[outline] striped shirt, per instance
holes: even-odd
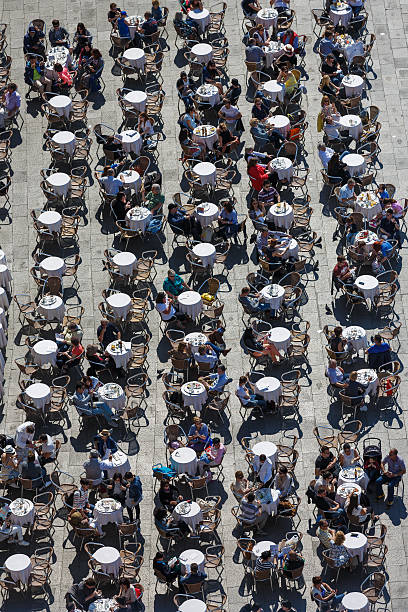
[[[260,571],[272,568],[274,567],[274,562],[272,558],[269,560],[263,560],[262,558],[258,558],[256,562],[255,571]]]
[[[240,519],[248,523],[254,522],[259,508],[256,504],[243,500],[241,503],[241,512]]]
[[[74,492],[73,503],[73,507],[83,509],[88,503],[88,492],[87,490],[83,490],[82,486],[80,489]]]

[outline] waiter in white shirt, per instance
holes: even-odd
[[[263,483],[264,487],[270,487],[272,480],[273,476],[272,469],[273,468],[271,460],[262,453],[259,457],[259,463],[254,461],[253,465],[256,476],[256,481]]]

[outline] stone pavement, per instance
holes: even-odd
[[[121,78],[112,74],[113,59],[108,55],[110,27],[106,19],[108,3],[93,0],[43,1],[0,0],[0,20],[8,24],[8,54],[13,57],[12,78],[18,85],[23,97],[22,112],[25,122],[21,135],[15,134],[13,142],[11,205],[10,218],[1,218],[0,241],[10,263],[14,278],[14,292],[36,294],[29,276],[35,239],[29,211],[43,206],[39,170],[49,166],[49,154],[42,148],[45,123],[35,104],[25,105],[24,96],[22,37],[31,19],[41,16],[49,26],[56,16],[72,35],[77,22],[82,20],[94,36],[94,45],[102,51],[105,61],[105,89],[90,106],[88,114],[90,126],[102,122],[117,128],[122,120],[114,90],[122,86]],[[337,427],[339,410],[330,408],[323,371],[325,363],[324,336],[319,332],[325,323],[344,322],[344,309],[335,309],[336,318],[325,314],[325,305],[330,303],[330,272],[337,257],[332,239],[335,223],[321,188],[320,165],[316,153],[318,138],[315,127],[320,98],[318,91],[318,57],[312,50],[315,39],[312,35],[306,62],[307,76],[303,106],[308,112],[307,163],[310,168],[309,192],[314,213],[311,226],[322,238],[322,249],[317,254],[320,264],[318,276],[307,284],[307,303],[302,306],[302,317],[311,322],[310,371],[301,379],[300,425],[290,421],[285,426],[301,437],[297,447],[301,455],[296,471],[302,503],[301,512],[307,590],[303,594],[289,593],[297,610],[315,610],[308,593],[311,576],[321,573],[321,563],[316,553],[317,540],[307,534],[313,507],[307,505],[304,491],[312,476],[317,447],[312,431],[315,424],[329,423]],[[408,157],[406,151],[407,117],[404,111],[407,97],[408,51],[405,32],[408,22],[408,2],[366,2],[369,15],[368,30],[376,34],[377,42],[373,52],[375,79],[370,75],[369,102],[380,107],[382,163],[377,179],[396,184],[399,196],[404,196],[408,186]],[[141,581],[145,590],[143,601],[146,610],[174,610],[170,596],[156,594],[151,565],[156,549],[156,530],[152,525],[153,493],[151,473],[151,464],[165,460],[162,423],[166,413],[161,396],[164,389],[156,370],[167,367],[163,360],[167,347],[159,329],[157,313],[153,311],[149,317],[149,326],[153,336],[149,353],[150,377],[147,417],[149,426],[141,429],[136,441],[120,443],[131,456],[131,467],[143,480],[142,531],[145,541]],[[245,460],[237,439],[260,426],[254,420],[244,425],[239,417],[237,400],[232,392],[230,424],[220,431],[228,450],[224,463],[225,480],[223,484],[212,483],[209,491],[223,496],[222,524],[219,533],[226,552],[222,586],[228,596],[227,608],[231,611],[246,610],[250,600],[232,531],[235,526],[230,510],[234,503],[228,490],[235,469],[245,469]],[[101,269],[104,248],[119,245],[100,207],[97,185],[93,185],[88,191],[86,223],[80,229],[79,297],[86,310],[83,322],[85,330],[84,345],[94,340],[99,318],[98,305],[109,276]],[[163,111],[165,141],[161,146],[159,163],[163,176],[166,202],[179,190],[182,174],[179,156],[175,79],[183,62],[182,53],[176,53],[172,20],[178,4],[172,0],[168,27],[170,50],[166,55],[163,70],[166,99]],[[227,345],[234,347],[225,360],[228,373],[235,381],[250,366],[238,343],[243,329],[236,294],[255,265],[250,258],[252,245],[247,249],[232,246],[228,278],[224,278],[221,297],[225,302]],[[387,557],[389,610],[403,612],[408,609],[407,563],[408,530],[404,522],[407,508],[399,499],[389,511],[382,504],[374,507],[388,527],[387,542],[389,550]],[[69,586],[86,575],[88,570],[84,553],[78,555],[61,523],[57,520],[55,534],[56,562],[53,567],[49,608],[55,612],[64,610],[63,596]],[[14,359],[24,354],[24,336],[21,332],[16,308],[10,308],[5,395],[1,430],[12,435],[23,417],[14,407],[19,390]],[[402,457],[408,458],[404,394],[408,387],[404,371],[398,410],[391,413],[374,411],[365,415],[365,432],[381,438],[384,450],[396,445]],[[92,431],[79,432],[76,414],[70,412],[70,425],[64,432],[54,431],[66,440],[60,456],[61,467],[77,477],[81,473]],[[240,2],[230,0],[226,16],[226,24],[230,47],[228,73],[245,85]],[[405,267],[401,272],[401,287],[395,308],[403,324],[399,356],[404,364],[406,356],[406,321],[408,302]],[[167,240],[160,254],[161,263],[155,284],[158,288],[169,265],[185,272],[182,249],[173,252]],[[293,0],[293,7],[297,13],[296,32],[312,34],[311,8],[316,5],[303,0]],[[234,188],[241,212],[245,212],[248,186],[243,159],[237,164],[243,178]],[[279,420],[271,417],[260,425],[261,433],[277,442],[281,434]],[[13,599],[2,606],[4,610],[46,609],[46,604]],[[363,578],[358,571],[339,579],[338,589],[357,590]],[[279,593],[262,589],[256,600],[267,610],[274,610]],[[369,337],[380,324],[373,315],[363,317],[356,309],[352,319],[367,327]],[[243,136],[247,144],[250,106],[242,96],[239,104],[247,130]],[[133,2],[125,7],[129,13],[141,14],[149,3]],[[272,525],[269,537],[277,542],[285,531],[284,526]],[[112,532],[106,540],[115,541]]]

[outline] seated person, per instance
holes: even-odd
[[[243,335],[243,340],[246,347],[251,350],[253,356],[257,358],[263,355],[267,355],[271,359],[273,363],[279,363],[281,355],[274,345],[267,337],[263,338],[262,343],[258,340],[252,328],[247,328]]]
[[[92,602],[102,597],[102,591],[96,589],[96,582],[93,577],[88,577],[80,582],[79,584],[74,584],[70,589],[66,595],[66,600],[70,602],[70,594],[72,594],[84,610],[88,610],[89,607]]]
[[[165,321],[175,320],[177,326],[181,327],[185,327],[187,323],[187,316],[183,313],[178,313],[174,307],[175,299],[169,297],[163,292],[158,292],[156,299],[156,309],[159,313],[162,320]]]
[[[212,441],[212,445],[210,445],[204,450],[199,459],[198,464],[199,473],[202,474],[207,470],[212,467],[220,465],[226,452],[225,448],[218,437],[214,437]]]
[[[16,544],[20,546],[30,546],[29,542],[25,541],[23,537],[23,533],[21,525],[13,525],[11,521],[11,512],[7,512],[6,517],[0,517],[0,541],[4,541],[5,538],[9,544]]]
[[[42,468],[36,461],[36,457],[34,452],[30,450],[27,455],[27,459],[21,462],[20,469],[21,467],[21,476],[23,479],[34,480],[39,479],[45,476],[46,474],[45,468]]]
[[[168,222],[173,230],[178,229],[186,235],[192,235],[195,240],[200,240],[202,229],[200,222],[196,220],[195,215],[189,215],[181,208],[172,202],[168,207]]]
[[[266,212],[264,204],[260,202],[258,198],[252,198],[249,208],[249,215],[252,221],[264,224],[266,223]]]
[[[334,40],[334,34],[330,29],[326,29],[323,36],[320,41],[319,47],[319,51],[322,56],[326,57],[330,55],[337,57],[340,55],[338,43]]]
[[[245,60],[251,63],[255,63],[262,66],[265,57],[265,53],[261,46],[257,44],[255,38],[250,38],[246,47],[245,52]]]
[[[250,382],[247,376],[241,376],[237,387],[236,394],[239,398],[241,402],[244,406],[251,407],[258,407],[262,408],[266,407],[267,403],[261,396],[256,394],[255,390],[255,386]]]
[[[331,157],[328,163],[327,172],[329,176],[334,177],[340,177],[343,181],[347,181],[350,176],[345,163],[341,161],[339,153],[335,152]]]
[[[347,352],[347,341],[343,336],[342,338],[343,328],[340,326],[336,326],[333,330],[333,332],[328,341],[329,347],[332,352],[342,354]]]
[[[398,220],[394,217],[394,213],[392,209],[387,209],[386,212],[385,217],[382,218],[378,231],[378,235],[385,238],[385,240],[390,239],[396,239],[398,242],[398,246],[401,247],[401,242],[399,228],[399,224]]]
[[[81,344],[78,338],[72,338],[71,343],[71,347],[66,351],[62,351],[57,353],[56,363],[59,368],[63,370],[76,365],[79,363],[79,359],[84,352],[84,348]]]
[[[272,488],[280,491],[279,497],[283,499],[288,496],[291,490],[292,486],[292,479],[288,472],[287,466],[280,466],[277,473],[274,478],[272,484]]]
[[[190,567],[190,572],[188,572],[184,575],[180,577],[179,582],[180,588],[180,592],[185,593],[189,592],[184,588],[184,585],[189,584],[193,585],[197,584],[201,584],[207,577],[207,573],[199,571],[197,563],[192,563]]]
[[[272,481],[273,477],[273,468],[272,461],[263,454],[262,453],[259,457],[255,458],[252,465],[254,470],[255,477],[255,481],[262,483],[263,487],[267,488],[271,486]]]
[[[382,365],[391,361],[391,347],[387,342],[383,341],[380,335],[376,334],[374,337],[374,342],[366,350],[368,357],[368,363],[370,368],[378,369]]]
[[[357,449],[351,449],[350,443],[345,443],[343,446],[343,450],[339,454],[339,461],[341,468],[357,465],[360,461],[360,457],[359,453]]]
[[[218,142],[215,146],[217,150],[223,155],[225,154],[229,154],[236,149],[239,144],[239,138],[233,135],[225,122],[220,122],[217,130],[218,138]]]
[[[210,60],[206,65],[204,65],[202,76],[204,83],[214,85],[218,90],[220,96],[223,96],[223,86],[221,82],[217,79],[223,78],[223,74],[216,66],[214,60]]]
[[[329,522],[325,519],[321,519],[319,522],[319,527],[316,534],[320,542],[324,548],[329,549],[331,548],[334,542],[335,532],[333,529],[329,528]]]
[[[257,119],[262,122],[269,116],[269,109],[267,106],[263,104],[262,98],[261,98],[257,96],[255,99],[253,107],[251,112],[253,117]]]
[[[115,441],[111,436],[109,429],[102,429],[93,439],[93,445],[96,450],[98,450],[99,456],[103,459],[109,458],[118,451],[118,447]]]
[[[98,340],[102,345],[105,349],[109,344],[115,340],[121,340],[121,333],[119,329],[112,323],[105,319],[102,319],[98,328],[97,329],[97,336]]]
[[[27,62],[24,74],[24,79],[25,83],[34,88],[38,90],[40,94],[43,94],[45,90],[50,91],[51,87],[51,81],[44,76],[44,63],[39,61],[35,56],[31,56]]]
[[[206,447],[209,443],[210,439],[210,435],[208,427],[202,420],[200,417],[196,416],[193,419],[193,423],[190,428],[188,434],[188,446],[194,449],[198,454],[202,452]]]
[[[276,567],[276,554],[272,559],[272,554],[271,550],[264,550],[261,554],[257,559],[255,566],[255,572],[259,572]]]
[[[169,355],[170,355],[172,359],[183,360],[185,359],[189,361],[190,364],[191,360],[191,346],[188,344],[184,342],[179,342],[177,348],[169,351]]]
[[[315,500],[315,504],[317,508],[321,511],[320,516],[323,514],[323,516],[330,520],[340,518],[345,518],[346,514],[343,508],[340,507],[339,503],[336,502],[328,497],[327,498],[326,492],[324,487],[319,487]]]
[[[286,576],[291,578],[292,572],[304,566],[304,562],[305,562],[303,558],[300,554],[293,550],[291,550],[283,556],[283,561],[282,574],[284,578]]]
[[[240,506],[240,512],[239,519],[246,525],[252,525],[257,527],[257,533],[260,534],[266,533],[263,530],[268,518],[268,514],[262,510],[261,502],[255,498],[254,492],[249,492],[242,500]]]
[[[284,64],[280,66],[279,65],[280,71],[276,79],[277,83],[282,83],[285,87],[285,98],[286,100],[290,99],[290,95],[294,92],[298,85],[297,79],[291,70],[290,71],[287,64]]]
[[[218,356],[214,350],[210,346],[206,345],[202,345],[198,347],[198,351],[195,355],[194,358],[197,364],[204,363],[209,363],[212,370],[218,362]]]
[[[77,528],[84,529],[93,529],[97,532],[100,537],[104,535],[103,531],[101,527],[95,519],[90,516],[80,508],[73,508],[70,512],[68,519],[70,525]]]
[[[237,500],[241,501],[243,497],[253,490],[253,488],[247,478],[245,478],[243,472],[239,470],[235,472],[235,482],[231,483],[230,488],[234,495]]]
[[[103,143],[103,151],[106,156],[111,160],[113,156],[114,161],[120,161],[124,158],[126,154],[122,146],[121,141],[115,138],[115,136],[106,136],[106,142]]]
[[[355,184],[356,184],[354,179],[350,178],[345,185],[342,186],[339,191],[339,196],[341,201],[343,205],[349,205],[353,206],[356,199],[355,188]]]
[[[161,212],[165,199],[164,195],[161,193],[159,184],[154,183],[150,192],[146,194],[143,189],[142,193],[144,206],[148,208],[153,215]]]
[[[259,163],[255,157],[252,156],[248,158],[247,169],[248,176],[250,177],[251,184],[253,188],[256,192],[260,192],[262,188],[265,181],[268,180],[272,182],[272,184],[276,184],[277,180],[277,174],[271,171],[267,172],[265,166]],[[255,119],[251,119],[250,121],[257,121],[259,121]]]
[[[318,144],[318,149],[319,153],[318,154],[324,169],[326,169],[327,171],[328,163],[330,160],[332,155],[334,154],[334,150],[327,146],[323,143]]]
[[[176,30],[180,30],[181,36],[187,40],[200,40],[200,33],[199,24],[195,20],[188,17],[188,14],[185,20],[182,12],[176,12],[173,21],[174,26]]]
[[[237,213],[234,207],[231,202],[226,202],[223,207],[218,218],[218,222],[220,229],[219,233],[226,238],[232,236],[237,243],[237,234],[239,230],[239,226]]]
[[[381,264],[382,263],[386,260],[393,248],[391,244],[388,241],[384,240],[379,240],[375,242],[374,242],[372,246],[372,250],[378,255],[378,260]]]
[[[83,465],[85,472],[85,478],[90,481],[94,484],[102,482],[102,472],[101,463],[99,459],[99,452],[95,449],[91,449],[89,454],[89,458]]]
[[[159,572],[163,575],[168,583],[172,583],[175,579],[181,575],[181,566],[179,562],[176,562],[173,566],[173,563],[171,566],[165,561],[163,552],[158,551],[155,556],[153,560],[153,569]]]
[[[250,294],[250,287],[243,287],[238,298],[239,302],[244,306],[247,312],[254,314],[263,312],[270,311],[270,305],[262,301],[262,298],[258,292],[256,295]]]
[[[359,405],[364,399],[365,392],[367,385],[362,384],[357,381],[358,375],[358,371],[353,371],[350,373],[348,385],[343,393],[349,397],[354,398],[352,404],[355,405]]]
[[[78,411],[79,414],[86,414],[98,416],[99,415],[103,416],[110,426],[117,426],[113,415],[112,409],[106,404],[100,401],[95,402],[93,398],[93,390],[85,391],[85,385],[81,382],[76,384],[76,390],[73,398],[73,402]]]
[[[52,22],[52,27],[49,31],[49,40],[52,47],[64,47],[69,49],[69,35],[66,29],[61,27],[59,20],[55,19]]]
[[[184,102],[187,108],[192,110],[194,108],[193,103],[193,97],[195,93],[196,85],[188,76],[186,72],[182,71],[179,78],[176,82],[176,86],[178,93],[180,97]]]
[[[122,189],[120,189],[117,194],[111,205],[113,213],[115,214],[117,219],[124,220],[127,212],[132,208],[132,204],[127,198],[125,191]]]
[[[39,462],[42,467],[47,463],[51,463],[54,461],[56,452],[56,445],[54,440],[49,435],[44,433],[39,436],[37,443],[38,445],[36,450],[39,455]]]
[[[348,563],[351,557],[347,549],[344,545],[345,540],[345,536],[343,531],[337,531],[334,538],[334,542],[330,550],[330,556],[334,561],[336,567],[344,565]]]
[[[99,181],[102,185],[107,195],[116,195],[122,187],[123,189],[123,183],[120,177],[116,179],[114,169],[108,166],[103,169],[102,175]]]
[[[335,498],[336,488],[334,483],[336,482],[331,472],[327,470],[324,470],[315,481],[314,491],[317,495],[317,492],[320,487],[324,487],[326,492],[327,497],[333,499]]]
[[[24,35],[23,44],[23,49],[24,55],[31,54],[39,55],[45,58],[45,48],[43,40],[45,38],[45,34],[37,26],[29,26],[27,33]]]
[[[224,386],[231,381],[226,374],[226,368],[223,364],[219,364],[217,368],[217,373],[210,374],[206,377],[201,377],[198,379],[205,387],[208,392],[216,393],[220,393],[224,390]]]
[[[180,493],[177,487],[171,483],[168,479],[162,478],[158,494],[160,503],[170,512],[172,511],[177,504],[183,501],[183,497]]]
[[[320,453],[315,462],[315,476],[318,478],[323,471],[330,471],[336,478],[340,470],[337,461],[337,459],[331,451],[329,447],[324,444],[320,449]]]
[[[167,295],[171,298],[177,298],[184,290],[191,291],[191,289],[183,280],[180,275],[176,274],[174,270],[170,269],[169,268],[167,276],[163,282],[163,289]]]
[[[263,141],[263,146],[268,144],[272,144],[277,151],[283,143],[285,139],[277,129],[273,128],[268,128],[261,123],[258,118],[253,118],[249,120],[250,128],[250,132],[253,138],[255,143],[258,141]],[[277,180],[273,182],[276,184]]]
[[[7,481],[13,481],[17,479],[20,473],[19,468],[19,460],[18,460],[15,448],[11,445],[6,445],[1,456],[1,471],[0,476],[2,480]]]
[[[235,105],[238,101],[241,94],[242,90],[241,86],[236,78],[232,78],[230,84],[229,88],[227,90],[224,95],[224,98],[228,98],[231,102],[231,104]]]
[[[90,365],[88,373],[93,374],[102,369],[108,368],[116,370],[116,366],[115,363],[111,357],[104,354],[99,350],[97,345],[87,345],[86,350],[86,357]]]
[[[262,188],[258,194],[258,199],[260,203],[270,204],[274,204],[280,202],[280,197],[279,193],[271,183],[270,179],[266,179],[263,184]]]
[[[144,20],[139,27],[139,31],[143,37],[150,37],[158,31],[158,26],[157,22],[153,17],[151,13],[147,11],[144,14]]]
[[[175,534],[179,538],[183,538],[187,536],[190,532],[189,528],[186,523],[180,520],[176,520],[167,514],[167,510],[164,508],[156,508],[153,514],[154,514],[156,528],[167,533],[171,530],[177,529]]]
[[[360,524],[368,523],[371,519],[374,524],[379,517],[374,514],[371,507],[364,507],[359,501],[359,495],[356,493],[350,493],[345,501],[344,508],[346,511],[348,519],[352,521],[351,517],[356,517],[356,518]]]
[[[353,284],[355,279],[355,268],[350,267],[347,260],[345,256],[339,255],[337,258],[337,262],[333,269],[333,276],[341,281],[346,284]]]

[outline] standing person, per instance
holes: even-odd
[[[270,487],[272,482],[273,476],[273,467],[272,462],[265,454],[261,454],[258,461],[253,463],[254,472],[256,476],[256,481],[262,483],[262,486],[266,488]]]
[[[398,451],[396,448],[392,448],[387,456],[381,461],[381,471],[382,473],[376,481],[377,491],[377,500],[380,500],[384,498],[384,494],[382,488],[383,484],[386,484],[388,488],[386,502],[388,506],[392,506],[394,499],[394,490],[401,480],[402,476],[406,473],[406,469],[404,461],[398,456]]]
[[[128,485],[128,487],[125,502],[128,514],[130,520],[133,521],[133,510],[135,510],[136,520],[140,522],[140,503],[143,499],[143,493],[142,484],[140,479],[138,475],[133,475],[132,472],[126,472],[124,478]]]

